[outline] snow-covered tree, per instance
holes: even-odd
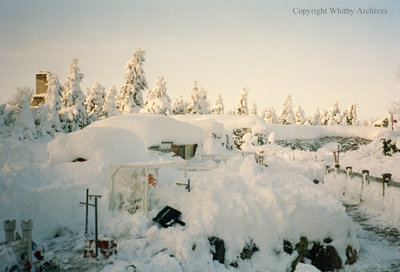
[[[294,121],[294,115],[292,107],[291,95],[288,95],[285,99],[283,106],[282,111],[279,117],[279,122],[283,124],[292,124]]]
[[[199,97],[199,113],[202,114],[209,114],[210,112],[210,108],[209,103],[207,99],[207,92],[204,88],[200,88],[199,94],[198,99]]]
[[[41,102],[38,106],[36,113],[34,117],[36,128],[37,136],[54,135],[55,131],[49,119],[51,118],[50,110],[49,106],[42,103]]]
[[[341,123],[342,119],[337,101],[333,106],[333,107],[329,109],[327,117],[328,121],[327,124],[330,125],[336,125]]]
[[[270,124],[274,124],[279,123],[279,121],[275,110],[274,107],[268,107],[264,112],[264,119],[266,123]]]
[[[145,60],[144,56],[145,52],[140,49],[135,52],[133,57],[127,62],[126,67],[125,80],[126,80],[125,84],[121,86],[120,91],[116,105],[119,110],[123,113],[129,113],[138,112],[143,105],[142,92],[148,88],[147,82],[143,68],[143,64]]]
[[[59,82],[59,77],[55,74],[50,74],[49,77],[47,87],[47,91],[45,99],[44,105],[48,107],[48,120],[49,126],[53,129],[50,133],[52,136],[54,132],[58,132],[62,131],[60,117],[59,113],[61,109],[62,103],[62,96],[64,89]],[[44,115],[40,118],[44,119]],[[46,110],[43,110],[42,113]]]
[[[325,110],[320,110],[320,113],[321,125],[327,125],[328,123],[328,112]]]
[[[257,107],[256,103],[253,103],[250,109],[250,110],[249,114],[255,116],[257,116]]]
[[[63,93],[62,100],[62,104],[60,112],[62,124],[62,127],[65,132],[71,132],[82,128],[87,125],[87,114],[86,109],[84,105],[85,96],[81,89],[80,84],[84,76],[83,73],[78,72],[80,71],[78,64],[78,59],[74,58],[69,68],[69,72],[70,72],[64,85],[65,87]]]
[[[249,113],[248,108],[247,97],[249,90],[244,86],[241,91],[239,99],[239,102],[236,108],[235,109],[234,113],[238,115],[246,115]]]
[[[353,126],[358,125],[357,115],[356,110],[356,104],[352,104],[347,107],[348,108],[344,111],[343,115],[343,119],[342,123],[344,123],[344,125],[348,125]]]
[[[103,86],[96,82],[97,83],[94,83],[91,89],[87,89],[87,93],[85,101],[85,104],[86,110],[88,114],[88,124],[103,118],[107,115],[104,111],[105,95],[105,89]]]
[[[194,81],[192,92],[189,97],[185,110],[185,113],[190,114],[199,114],[200,112],[200,105],[199,90],[197,85],[197,81]]]
[[[177,115],[181,115],[185,113],[185,107],[182,96],[178,96],[180,97],[176,98],[173,104],[172,110],[173,114]]]
[[[296,108],[295,113],[295,123],[298,124],[304,124],[306,120],[305,116],[305,112],[304,111],[300,106],[299,104]]]
[[[171,106],[171,100],[167,93],[166,82],[164,78],[159,76],[156,85],[148,94],[145,101],[144,109],[149,112],[152,113],[169,115],[172,113]]]
[[[115,116],[121,114],[121,113],[116,107],[116,100],[115,102],[116,96],[117,91],[115,87],[116,86],[113,86],[106,95],[105,100],[103,107],[103,112],[104,110],[105,117],[110,117]]]
[[[214,106],[212,109],[212,113],[215,114],[223,114],[224,112],[224,106],[222,96],[223,95],[219,94]]]
[[[20,139],[31,139],[36,138],[37,135],[35,123],[30,106],[29,94],[25,94],[25,95],[21,97],[19,103],[16,107],[16,112],[15,121],[13,129],[16,136]]]
[[[309,124],[312,125],[313,125],[317,126],[323,124],[321,123],[320,110],[318,109],[317,108],[313,116],[310,120]]]

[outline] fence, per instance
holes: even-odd
[[[361,188],[362,190],[366,182],[369,185],[370,181],[377,182],[382,184],[383,196],[385,196],[385,186],[390,186],[398,188],[400,188],[400,182],[395,182],[397,181],[392,180],[392,174],[388,173],[384,173],[383,172],[382,177],[378,177],[370,176],[369,174],[370,170],[362,170],[362,173],[353,172],[351,166],[346,166],[345,170],[340,168],[340,165],[335,165],[335,168],[332,168],[328,165],[326,165],[326,169],[325,174],[328,174],[332,172],[340,174],[346,174],[346,179],[354,177],[358,177],[361,178]]]

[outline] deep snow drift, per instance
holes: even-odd
[[[293,150],[272,144],[260,147],[249,146],[249,150],[259,151],[264,149],[267,167],[256,165],[253,156],[235,156],[212,171],[188,172],[193,187],[190,193],[174,184],[182,179],[183,171],[172,167],[160,169],[160,177],[156,188],[150,190],[150,212],[147,218],[140,213],[130,214],[125,211],[111,212],[108,208],[111,188],[108,165],[118,163],[164,161],[172,160],[169,155],[163,156],[147,150],[148,145],[159,144],[161,140],[192,141],[208,142],[210,132],[221,132],[235,125],[234,116],[217,117],[209,121],[200,116],[173,118],[150,115],[126,115],[100,121],[78,132],[57,135],[54,139],[43,139],[31,141],[18,141],[6,138],[0,139],[0,187],[0,218],[18,220],[32,218],[34,223],[33,237],[36,243],[60,250],[67,245],[73,249],[64,253],[65,260],[58,258],[56,262],[72,269],[89,262],[82,258],[84,219],[84,208],[77,204],[84,200],[86,187],[93,193],[103,195],[100,201],[100,232],[102,236],[115,238],[118,243],[118,255],[111,258],[112,263],[105,262],[97,271],[126,271],[128,265],[134,264],[138,271],[288,271],[297,253],[290,255],[283,251],[283,240],[296,244],[303,235],[310,241],[320,241],[330,238],[344,264],[346,260],[345,249],[349,245],[360,252],[360,244],[356,235],[356,227],[347,215],[340,201],[343,190],[349,190],[349,185],[339,178],[333,184],[327,176],[323,185],[316,185],[311,181],[315,178],[323,181],[324,165],[333,163],[331,150],[327,148],[314,152]],[[367,130],[360,128],[362,132],[347,133],[346,136],[361,136],[375,139],[372,143],[357,150],[342,154],[343,163],[353,166],[353,171],[364,168],[371,169],[372,175],[384,163],[384,169],[393,173],[395,179],[399,177],[398,154],[387,158],[381,154],[379,137],[399,137],[396,133],[382,134],[382,130]],[[267,126],[255,117],[247,117],[235,123],[249,127],[265,127],[278,136],[286,129],[292,131],[292,139],[304,134],[313,138],[321,135],[318,128],[294,126]],[[384,204],[385,210],[372,210],[388,215],[379,217],[397,227],[400,223],[388,217],[399,205],[398,192],[388,193],[389,197],[381,201],[377,194],[364,192],[365,207]],[[181,211],[185,227],[177,225],[167,229],[161,229],[151,220],[166,204]],[[224,240],[226,249],[224,265],[213,260],[209,239],[212,235]],[[259,250],[249,259],[243,261],[238,257],[245,246],[253,241]],[[309,264],[300,264],[295,271],[319,271]],[[345,194],[346,200],[359,197],[353,190]],[[220,152],[213,145],[209,145],[209,154]],[[0,249],[0,258],[7,260],[7,255]],[[78,158],[85,158],[85,162],[71,162]],[[229,265],[235,262],[239,265],[237,269]],[[8,263],[1,262],[0,271]]]

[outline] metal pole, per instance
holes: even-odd
[[[190,178],[189,180],[188,178],[188,192],[190,192],[191,188]]]
[[[97,197],[95,197],[95,238],[96,254],[96,259],[98,256],[98,225],[97,208]]]
[[[87,187],[86,192],[86,211],[85,226],[85,235],[87,235],[88,231],[88,210],[89,204],[88,206],[89,202],[89,190]]]

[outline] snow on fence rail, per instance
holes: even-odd
[[[326,169],[325,174],[328,174],[332,172],[335,173],[342,174],[346,174],[346,179],[350,177],[357,177],[361,178],[361,189],[363,189],[365,183],[368,182],[367,184],[369,184],[371,180],[372,181],[380,183],[382,183],[383,194],[381,195],[385,196],[385,185],[400,188],[400,182],[395,182],[397,181],[392,180],[392,174],[388,173],[384,173],[383,172],[382,177],[378,177],[370,176],[369,174],[369,170],[362,170],[362,173],[353,172],[351,166],[346,166],[345,170],[340,168],[340,165],[335,165],[335,168],[332,168],[328,165],[326,165]]]

